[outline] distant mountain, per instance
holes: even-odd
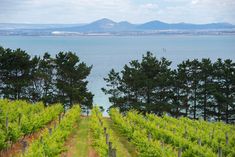
[[[78,26],[62,29],[64,28],[58,29],[55,30],[57,31],[61,31],[78,32],[115,32],[126,31],[135,30],[135,29],[137,25],[132,24],[128,22],[120,22],[118,23],[113,21],[109,19],[104,18],[104,19],[99,20],[83,26]]]
[[[182,23],[178,23],[172,24],[166,23],[159,21],[152,21],[147,23],[139,25],[138,27],[139,29],[150,30],[193,30],[210,29],[228,29],[235,28],[235,25],[230,24],[226,23],[220,23],[202,24],[196,24]]]
[[[144,31],[165,30],[201,30],[222,29],[230,29],[235,28],[235,25],[230,24],[226,23],[220,23],[200,24],[179,23],[174,23],[172,24],[166,23],[159,21],[152,21],[142,24],[132,24],[126,21],[122,22],[115,22],[109,19],[104,18],[104,19],[99,20],[82,26],[77,26],[64,28],[56,29],[56,31],[60,31],[79,32],[121,32],[140,31]]]
[[[134,24],[127,22],[129,21],[116,22],[106,18],[92,22],[88,24],[0,24],[0,35],[95,35],[99,34],[106,35],[144,35],[148,34],[149,35],[158,33],[169,34],[211,34],[225,34],[229,33],[231,34],[235,34],[235,25],[227,23],[217,23],[201,24],[179,23],[167,23],[159,21],[151,21],[146,23],[140,24]]]

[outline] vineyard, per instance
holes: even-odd
[[[132,143],[134,143],[140,154],[140,156],[157,156],[165,156],[170,157],[177,156],[190,157],[194,156],[207,157],[213,157],[220,156],[235,157],[235,130],[234,126],[226,125],[222,123],[210,123],[202,121],[195,121],[184,118],[176,119],[166,116],[162,118],[150,114],[145,117],[135,112],[128,112],[126,116],[122,116],[117,110],[113,109],[110,112],[111,117],[115,124],[119,126],[121,131],[129,138]]]
[[[109,110],[110,117],[103,117],[102,113],[98,107],[93,108],[89,116],[85,116],[81,115],[81,110],[80,105],[76,104],[69,109],[64,110],[63,105],[56,104],[46,107],[41,103],[32,104],[24,101],[12,101],[4,99],[0,101],[0,148],[1,152],[0,156],[8,157],[12,156],[21,157],[70,157],[74,156],[83,157],[218,157],[235,157],[235,127],[221,122],[216,122],[212,123],[201,120],[193,120],[183,117],[178,119],[168,116],[159,117],[153,114],[149,114],[143,115],[135,111],[130,111],[122,114],[115,108]]]
[[[1,150],[8,147],[18,140],[23,136],[30,134],[38,130],[43,127],[58,116],[63,110],[62,106],[58,104],[53,105],[50,107],[45,108],[43,104],[41,103],[37,103],[33,105],[23,101],[16,101],[12,102],[8,100],[0,100],[0,133],[0,148]]]

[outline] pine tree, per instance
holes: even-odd
[[[92,66],[88,67],[84,62],[80,62],[79,58],[75,53],[69,52],[59,52],[56,56],[55,62],[56,64],[56,85],[58,92],[57,98],[59,98],[59,101],[65,105],[71,107],[73,104],[78,103],[85,106],[92,106],[92,101],[93,95],[88,91],[87,87],[88,81],[86,81],[87,76],[89,75],[91,70]]]
[[[215,83],[217,88],[215,92],[214,91],[214,95],[217,101],[217,116],[219,120],[221,119],[226,121],[228,123],[230,118],[234,117],[235,106],[234,101],[235,103],[235,85],[234,81],[235,75],[235,63],[233,63],[231,59],[224,60],[224,62],[220,59],[219,58],[215,64],[214,63],[215,73]]]
[[[2,94],[4,98],[13,99],[28,99],[26,91],[27,91],[27,88],[30,84],[31,75],[30,74],[31,67],[33,64],[31,60],[29,55],[24,51],[20,49],[13,50],[9,49],[5,49],[5,51],[1,50],[0,63],[0,78],[2,84],[1,87],[1,94]]]

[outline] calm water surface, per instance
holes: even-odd
[[[229,59],[235,60],[235,36],[127,36],[123,37],[115,36],[92,36],[70,37],[24,37],[0,36],[0,45],[6,48],[13,48],[11,49],[22,48],[32,55],[41,55],[45,52],[49,52],[53,55],[60,51],[74,51],[79,56],[81,60],[85,62],[89,65],[94,65],[89,79],[89,89],[94,95],[94,104],[102,105],[106,108],[111,105],[108,101],[108,97],[104,95],[100,89],[106,85],[103,79],[112,67],[117,70],[121,70],[123,66],[133,59],[141,59],[142,55],[147,51],[151,51],[158,57],[165,57],[173,62],[171,68],[175,68],[178,63],[189,58],[197,58],[199,59],[205,57],[214,60],[218,58]]]

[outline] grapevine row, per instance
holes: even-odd
[[[101,157],[116,157],[116,151],[115,146],[116,148],[115,140],[112,135],[112,131],[109,129],[108,129],[107,125],[103,119],[102,114],[97,107],[94,107],[92,110],[90,126],[93,139],[93,146],[99,155]]]
[[[111,109],[110,112],[111,119],[112,119],[115,124],[119,127],[121,132],[126,136],[127,136],[130,141],[135,145],[140,157],[172,157],[177,155],[177,150],[172,148],[171,145],[167,145],[157,140],[153,140],[150,134],[148,136],[148,129],[147,131],[144,127],[142,128],[137,125],[136,125],[133,123],[128,119],[123,116],[115,109]]]
[[[163,118],[158,117],[154,115],[151,114],[146,116],[148,120],[152,123],[153,123],[159,128],[173,132],[174,135],[177,136],[184,138],[187,138],[189,141],[197,143],[198,145],[210,147],[216,154],[217,151],[220,146],[223,151],[224,156],[228,156],[227,155],[232,153],[232,152],[235,148],[235,146],[233,142],[235,139],[235,130],[232,126],[219,123],[210,123],[202,121],[193,121],[186,118],[184,118],[176,119],[168,116],[164,116]],[[217,126],[222,126],[221,128]]]
[[[69,111],[68,110],[59,124],[53,128],[49,128],[49,131],[45,130],[45,132],[43,132],[41,137],[33,142],[26,151],[23,156],[26,157],[45,157],[45,156],[49,157],[53,157],[58,156],[64,151],[65,151],[64,146],[64,144],[67,138],[71,133],[73,129],[74,124],[79,121],[81,110],[79,106],[80,105],[74,105]]]
[[[21,137],[34,132],[43,127],[58,116],[63,110],[63,106],[59,104],[50,106],[51,107],[44,107],[43,103],[30,104],[24,101],[10,101],[5,99],[0,101],[0,150],[6,148],[11,144],[15,142],[21,138]]]
[[[189,125],[195,121],[185,119],[175,119],[170,117],[166,117],[161,118],[154,115],[149,115],[143,116],[134,111],[126,113],[126,116],[122,116],[116,109],[112,109],[110,114],[115,123],[119,124],[120,128],[125,132],[128,137],[132,137],[137,130],[142,130],[142,136],[139,134],[140,137],[145,136],[145,137],[150,136],[153,140],[160,141],[165,144],[171,145],[174,149],[178,149],[183,151],[181,156],[186,157],[195,156],[214,157],[218,155],[221,156],[234,157],[235,147],[234,136],[235,132],[234,127],[225,125],[220,123],[213,124],[206,122],[202,122],[202,126],[206,127],[208,123],[209,126],[213,125],[214,131],[212,140],[208,138],[207,132],[205,128],[201,130],[195,129],[199,132],[196,133],[194,128],[195,124]],[[217,124],[223,128],[227,135],[226,137],[222,130],[221,130],[215,125]],[[188,123],[183,123],[184,121],[188,121]],[[228,140],[228,135],[230,136],[230,140]],[[194,123],[201,123],[196,121]],[[175,156],[173,153],[171,156]],[[145,134],[143,131],[145,129]],[[147,156],[151,154],[146,154]]]

